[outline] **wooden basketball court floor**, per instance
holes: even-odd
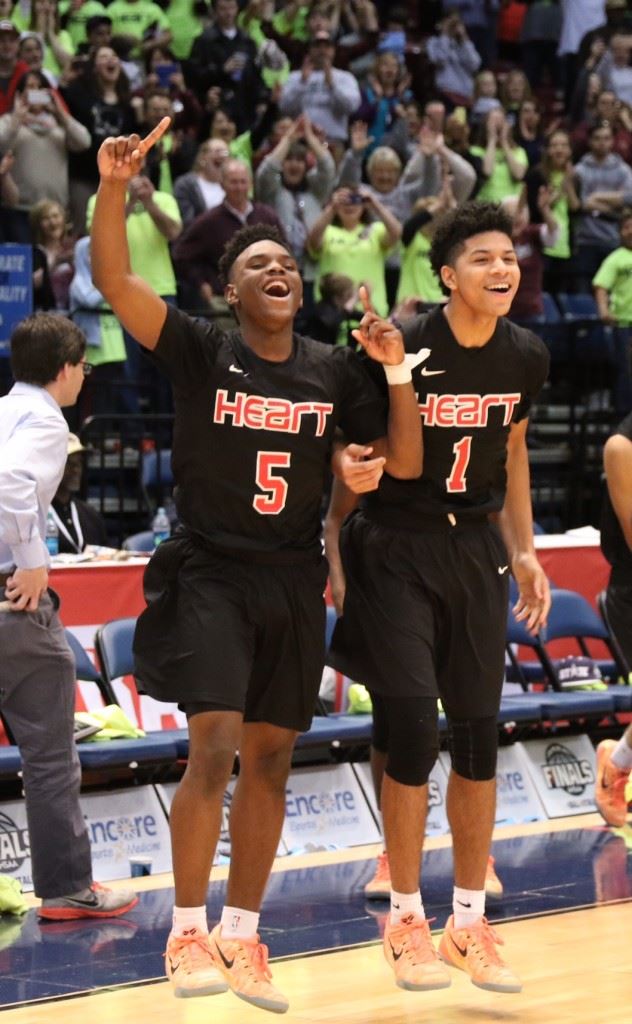
[[[497,829],[493,843],[497,869],[506,889],[503,900],[490,904],[487,914],[506,944],[501,951],[525,982],[519,995],[490,994],[473,987],[466,976],[455,970],[450,989],[429,993],[404,992],[395,986],[379,946],[387,904],[365,902],[361,888],[372,874],[377,846],[322,852],[277,860],[261,920],[262,939],[270,948],[275,980],[290,998],[287,1024],[419,1024],[488,1024],[632,1024],[632,828],[608,830],[598,815],[585,816]],[[7,1024],[259,1024],[273,1017],[228,994],[200,999],[176,1000],[164,979],[162,959],[173,899],[170,875],[135,879],[141,898],[138,907],[123,919],[39,925],[32,909],[22,921],[7,917],[0,919],[0,1009]],[[438,934],[451,910],[451,853],[449,836],[428,840],[424,864],[424,904]],[[209,891],[209,920],[217,920],[227,869],[218,868]]]

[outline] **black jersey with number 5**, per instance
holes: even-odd
[[[413,381],[418,397],[423,433],[423,472],[418,480],[401,481],[384,474],[378,490],[368,497],[365,504],[368,516],[388,524],[416,528],[421,518],[449,513],[477,516],[499,510],[503,506],[506,487],[507,440],[511,425],[525,418],[542,387],[548,371],[549,357],[547,348],[533,333],[501,317],[490,340],[482,347],[464,347],[456,341],[442,308],[406,323],[403,331],[407,353],[423,351],[423,359],[413,371]]]
[[[175,414],[172,461],[180,521],[216,545],[231,549],[270,551],[282,549],[312,550],[318,543],[321,534],[320,511],[324,483],[336,427],[351,441],[362,444],[386,435],[386,403],[382,393],[353,352],[295,336],[292,356],[284,362],[271,362],[258,357],[245,343],[238,331],[223,331],[169,307],[167,318],[152,357],[171,380],[174,392]]]

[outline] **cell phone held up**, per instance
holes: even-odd
[[[39,106],[41,107],[50,106],[51,99],[49,91],[45,89],[28,89],[26,94],[28,105],[34,107]]]
[[[163,64],[159,64],[153,69],[158,79],[159,84],[161,88],[169,88],[171,84],[171,77],[180,71],[180,65],[174,61],[173,63]]]

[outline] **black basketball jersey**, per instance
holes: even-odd
[[[386,435],[386,401],[354,352],[295,336],[292,356],[284,362],[271,362],[258,357],[244,342],[238,330],[226,332],[170,308],[153,357],[170,379],[174,390],[175,416],[172,459],[178,512],[183,523],[219,547],[245,550],[312,549],[319,541],[321,531],[320,512],[323,489],[336,427],[352,442],[365,443]]]
[[[600,526],[601,530],[601,547],[604,555],[613,568],[612,582],[628,586],[632,585],[632,556],[606,488],[603,501]],[[613,434],[621,435],[632,442],[632,413],[629,413],[613,432]]]
[[[367,516],[389,525],[419,528],[424,517],[458,513],[467,516],[479,516],[502,509],[505,497],[507,441],[511,424],[524,419],[542,387],[550,365],[548,351],[542,341],[529,331],[501,317],[490,340],[483,347],[465,348],[456,341],[442,308],[406,323],[403,330],[407,352],[424,352],[424,358],[413,371],[413,381],[418,398],[423,431],[423,472],[418,480],[402,481],[384,474],[378,490],[367,497],[365,504]]]

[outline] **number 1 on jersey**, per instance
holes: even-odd
[[[466,472],[471,454],[472,435],[467,435],[453,445],[454,461],[450,475],[446,481],[447,491],[451,493],[462,493],[466,491]]]
[[[282,511],[286,503],[288,488],[288,483],[284,478],[273,471],[278,469],[289,468],[292,454],[288,452],[275,452],[261,451],[257,454],[256,477],[256,484],[264,494],[256,495],[253,499],[253,505],[256,511],[264,515],[276,515]]]

